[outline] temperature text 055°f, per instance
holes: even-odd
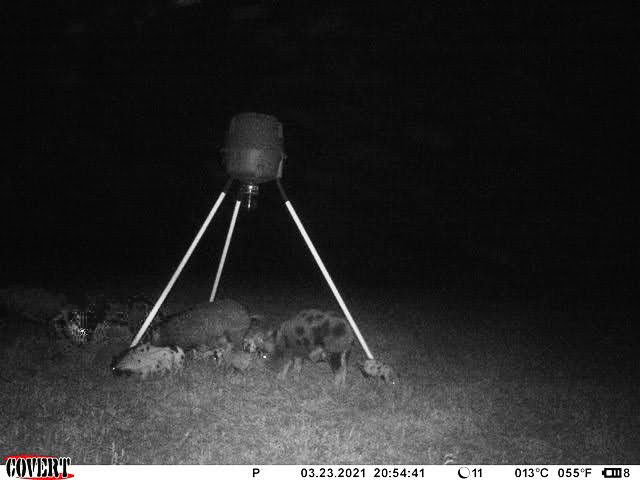
[[[588,467],[561,467],[557,469],[557,474],[559,478],[589,478],[592,474],[592,469]]]

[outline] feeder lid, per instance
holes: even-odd
[[[231,120],[230,125],[226,138],[225,149],[243,149],[247,148],[262,149],[273,149],[282,151],[284,142],[282,125],[274,116],[252,112],[235,115]]]

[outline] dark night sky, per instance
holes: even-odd
[[[2,283],[74,276],[150,272],[165,276],[176,265],[226,180],[218,152],[231,116],[244,110],[271,113],[284,124],[287,154],[283,184],[327,263],[349,278],[423,281],[425,272],[474,265],[543,283],[581,280],[595,289],[624,279],[638,258],[630,178],[623,161],[629,157],[631,100],[625,91],[633,82],[621,49],[631,38],[631,20],[604,7],[525,6],[504,8],[480,2],[422,3],[421,7],[396,3],[386,7],[356,2],[320,2],[311,8],[304,2],[202,2],[104,1],[98,9],[85,2],[48,2],[46,7],[24,12],[12,33],[19,93],[15,129],[4,132],[14,150],[2,181],[6,213]],[[265,185],[258,211],[241,217],[229,261],[237,269],[290,272],[309,259],[279,200],[274,185]],[[228,204],[195,256],[193,269],[210,270],[218,255],[230,213]]]

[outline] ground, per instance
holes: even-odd
[[[278,381],[274,370],[224,371],[205,361],[187,363],[182,374],[142,381],[112,377],[108,368],[111,351],[100,349],[52,354],[51,346],[27,332],[13,332],[3,340],[0,402],[4,427],[0,435],[0,450],[6,454],[35,453],[70,456],[74,464],[271,464],[275,463],[388,464],[503,464],[640,463],[640,430],[638,368],[629,314],[611,309],[517,301],[506,298],[490,300],[431,292],[427,289],[382,287],[343,288],[343,295],[374,354],[395,367],[401,377],[399,385],[389,386],[364,378],[354,366],[348,371],[346,389],[336,390],[327,364],[304,364],[302,378]],[[228,281],[223,294],[248,305],[253,310],[279,319],[306,307],[337,308],[328,288],[274,285],[259,290]],[[170,307],[195,303],[207,297],[207,281],[181,280],[168,300]],[[165,279],[150,279],[144,290],[159,293]],[[358,346],[351,359],[357,362],[365,357]]]

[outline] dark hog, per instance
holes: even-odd
[[[250,326],[250,317],[246,307],[230,299],[222,299],[212,303],[206,302],[194,305],[183,311],[164,317],[158,324],[153,327],[153,333],[151,337],[151,343],[158,346],[178,345],[184,349],[191,349],[202,345],[213,346],[222,335],[230,338],[235,346],[242,349],[242,340],[244,333]]]

